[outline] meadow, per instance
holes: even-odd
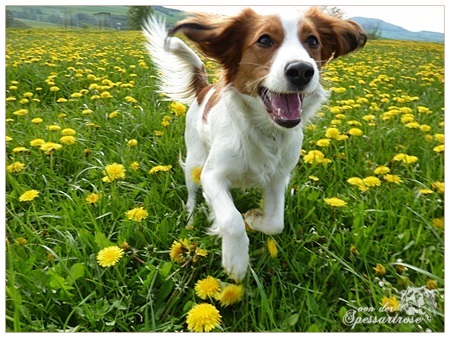
[[[239,286],[227,277],[220,264],[220,240],[205,233],[209,225],[205,202],[200,199],[193,226],[188,227],[184,205],[187,195],[178,157],[184,156],[185,105],[165,101],[156,90],[156,75],[139,32],[120,31],[34,30],[6,30],[6,330],[10,332],[107,332],[240,331],[435,332],[444,330],[444,45],[438,44],[395,41],[370,41],[362,51],[333,61],[323,69],[323,85],[331,92],[330,100],[307,128],[301,159],[293,174],[287,193],[285,231],[276,237],[250,232],[250,268],[244,281]],[[422,307],[414,314],[406,314],[402,305],[404,291],[414,288],[425,289],[434,296],[433,306]],[[242,212],[258,207],[262,197],[259,190],[232,191],[237,206]],[[205,60],[214,82],[218,71],[211,60]],[[394,321],[398,316],[412,320]]]

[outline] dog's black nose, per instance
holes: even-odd
[[[304,62],[293,62],[286,65],[285,70],[285,74],[288,79],[292,84],[296,86],[296,88],[302,90],[310,81],[314,75],[315,71],[313,67],[310,63]]]

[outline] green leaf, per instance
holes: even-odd
[[[70,269],[70,270],[69,274],[67,278],[67,283],[70,285],[78,279],[84,276],[84,265],[81,263],[75,263]]]
[[[95,234],[95,242],[100,250],[101,249],[113,245],[102,232],[98,231],[96,231]]]
[[[285,326],[290,327],[294,326],[298,321],[299,319],[299,314],[297,313],[295,313],[286,318],[284,322]]]
[[[172,280],[169,279],[162,285],[157,296],[159,300],[163,300],[168,297],[168,296],[171,292],[173,289],[174,284]]]
[[[171,270],[173,264],[171,263],[173,262],[166,262],[162,267],[160,270],[160,275],[165,278],[166,277],[168,276]]]
[[[341,319],[345,317],[344,316],[347,314],[347,310],[343,305],[339,310],[338,314]]]
[[[309,332],[321,332],[321,331],[317,325],[315,324],[311,324],[313,325],[310,325],[306,331]]]

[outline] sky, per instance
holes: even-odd
[[[444,15],[445,5],[369,5],[332,5],[330,0],[323,4],[330,4],[335,7],[341,8],[344,12],[347,18],[356,17],[376,18],[395,25],[400,26],[408,30],[415,32],[424,30],[428,31],[444,33]],[[236,14],[246,6],[225,6],[223,5],[209,6],[200,5],[192,6],[183,5],[185,6],[165,6],[187,11],[202,11],[230,15]],[[274,9],[281,6],[263,6],[259,5],[254,7],[263,14],[273,13]],[[396,3],[394,0],[390,3]]]

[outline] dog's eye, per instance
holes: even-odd
[[[317,38],[318,37],[313,36],[309,36],[306,41],[307,46],[311,48],[317,48],[319,46],[319,42]]]
[[[257,40],[257,44],[261,47],[266,48],[271,47],[274,43],[272,39],[269,35],[265,34],[264,34]]]

